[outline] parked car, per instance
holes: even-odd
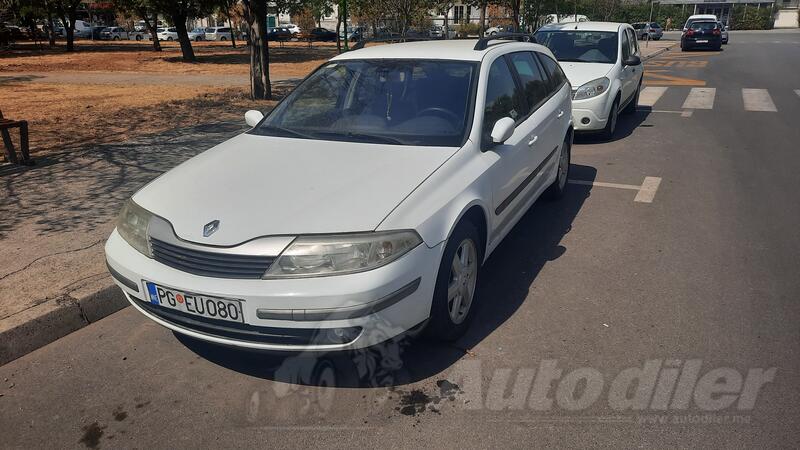
[[[280,28],[284,28],[289,30],[293,35],[296,34],[300,33],[301,31],[300,27],[295,24],[287,23],[289,24],[282,24],[281,23]]]
[[[721,31],[721,43],[724,45],[728,44],[729,38],[729,32],[728,34],[729,27],[721,22],[718,21],[718,25]]]
[[[451,341],[462,335],[479,312],[477,294],[484,262],[539,197],[560,198],[568,180],[572,137],[570,86],[550,51],[541,45],[507,40],[487,46],[466,39],[376,46],[340,54],[311,74],[265,117],[256,110],[244,114],[250,130],[203,153],[160,176],[133,195],[125,205],[104,250],[110,273],[135,309],[158,324],[196,339],[232,346],[281,351],[346,350],[370,346],[422,325],[431,337]]]
[[[150,35],[148,32],[144,31],[129,31],[128,34],[129,39],[132,40],[140,41],[145,40],[152,40]]]
[[[267,37],[268,41],[287,41],[292,39],[293,35],[288,28],[280,27],[275,28],[268,28]]]
[[[231,29],[230,27],[206,27],[205,30],[205,40],[212,41],[226,41],[231,40],[232,36]]]
[[[687,31],[691,25],[694,21],[703,20],[707,20],[718,21],[717,16],[712,14],[700,14],[694,15],[689,16],[686,22],[683,27],[683,32]]]
[[[103,26],[93,26],[91,30],[90,37],[92,39],[98,40],[102,39],[102,35],[103,31],[107,29],[109,27]]]
[[[324,28],[313,28],[309,33],[310,40],[317,41],[334,42],[337,40],[337,36],[335,32]]]
[[[642,40],[649,38],[651,40],[660,40],[663,36],[663,28],[656,22],[652,22],[648,23],[636,23],[632,24],[636,34],[637,39]]]
[[[612,139],[616,129],[618,115],[621,111],[630,114],[635,112],[641,87],[644,70],[634,29],[629,24],[602,22],[582,22],[578,23],[544,25],[535,35],[537,42],[547,46],[556,57],[573,88],[572,120],[577,131],[599,131],[605,139]]]
[[[159,28],[157,33],[157,37],[159,41],[171,41],[178,40],[179,38],[175,27],[170,27],[168,28]]]
[[[205,28],[196,28],[189,32],[188,31],[188,36],[190,40],[195,41],[200,41],[205,40]]]
[[[88,22],[81,20],[76,20],[74,30],[72,35],[76,38],[91,38],[93,29],[92,25]],[[63,34],[66,36],[66,29]]]
[[[128,40],[129,36],[128,32],[124,28],[118,27],[108,27],[100,32],[100,39],[109,40]]]
[[[484,35],[487,36],[495,35],[499,33],[509,32],[508,27],[502,26],[493,26],[495,27],[490,27],[485,30]]]
[[[722,43],[722,30],[718,21],[712,20],[695,20],[690,25],[688,29],[682,33],[681,40],[681,50],[684,51],[700,48],[709,48],[715,50],[720,50]]]

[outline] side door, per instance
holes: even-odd
[[[530,195],[534,196],[544,188],[549,178],[548,164],[557,158],[557,151],[563,139],[563,135],[560,131],[560,124],[569,119],[567,112],[562,107],[563,98],[559,98],[553,89],[553,84],[533,51],[511,52],[508,57],[520,81],[529,111],[527,117],[521,125],[531,130],[532,140],[536,142],[530,148],[533,168]]]
[[[508,58],[504,55],[496,58],[488,69],[481,134],[482,138],[481,148],[493,161],[491,172],[492,196],[495,230],[500,231],[510,224],[510,220],[519,209],[530,187],[535,161],[533,149],[537,143],[537,136],[543,132],[530,126],[532,122],[526,124],[528,109],[524,94],[517,77],[513,71]],[[497,121],[508,116],[516,122],[515,130],[509,139],[502,143],[492,143],[490,135]]]
[[[619,33],[620,41],[620,59],[619,63],[621,66],[621,76],[622,92],[620,109],[630,97],[634,91],[635,87],[634,81],[636,66],[627,66],[623,63],[631,56],[631,38],[627,28],[622,28]]]
[[[556,61],[546,54],[537,52],[536,55],[545,73],[548,77],[550,81],[551,99],[547,102],[551,102],[555,105],[554,113],[557,120],[554,127],[556,145],[561,145],[569,128],[571,117],[572,98],[571,87],[566,76]]]

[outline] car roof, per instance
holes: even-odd
[[[371,46],[339,55],[331,60],[371,59],[405,59],[409,58],[474,61],[481,61],[488,52],[506,45],[514,45],[508,49],[532,49],[541,52],[550,53],[546,47],[536,44],[519,42],[511,40],[489,40],[486,50],[474,50],[478,39],[454,39],[448,40],[421,41]]]
[[[613,22],[573,22],[549,24],[543,26],[536,31],[548,31],[571,30],[598,31],[603,31],[610,32],[617,31],[624,26],[629,26],[628,24]]]

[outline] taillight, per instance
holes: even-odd
[[[714,29],[713,31],[713,35],[718,36],[721,34],[720,30],[718,29]]]
[[[689,29],[688,31],[687,29],[686,36],[691,36],[695,33],[694,32],[692,29]]]

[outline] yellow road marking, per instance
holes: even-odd
[[[706,82],[702,80],[698,80],[680,77],[672,75],[667,75],[668,71],[662,70],[647,70],[644,74],[644,79],[643,84],[648,85],[673,86],[705,86]]]

